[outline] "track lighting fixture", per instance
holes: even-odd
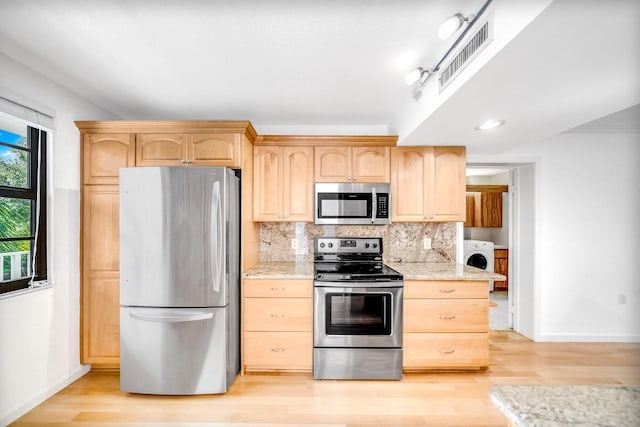
[[[406,85],[413,86],[413,96],[416,101],[420,99],[424,87],[431,76],[440,70],[440,67],[448,56],[455,50],[458,45],[475,23],[485,11],[493,0],[485,0],[484,4],[476,14],[465,17],[460,13],[455,14],[441,24],[438,29],[438,34],[439,38],[444,40],[450,37],[458,31],[461,27],[465,27],[463,31],[458,35],[455,41],[446,52],[434,66],[430,68],[417,67],[405,76]]]
[[[439,26],[438,31],[438,35],[441,40],[445,40],[452,36],[465,22],[469,22],[471,17],[464,17],[461,13],[457,13],[446,20]]]
[[[406,84],[410,86],[416,83],[421,87],[423,86],[432,74],[431,70],[424,69],[423,67],[418,67],[410,72],[406,75],[405,80]]]

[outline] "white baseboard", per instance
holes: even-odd
[[[90,371],[92,365],[80,365],[80,367],[70,374],[35,396],[27,402],[21,405],[0,418],[0,426],[6,426],[10,423],[16,420],[52,396]]]
[[[640,342],[640,334],[614,334],[616,335],[603,334],[541,334],[537,342],[601,342],[636,343]]]

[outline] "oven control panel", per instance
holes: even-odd
[[[319,237],[315,239],[315,253],[337,253],[341,254],[352,253],[365,253],[382,254],[382,238],[348,238],[326,237]]]

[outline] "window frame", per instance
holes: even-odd
[[[28,240],[32,241],[30,259],[33,260],[34,250],[36,255],[34,269],[36,274],[28,277],[4,282],[0,282],[0,295],[15,291],[29,288],[33,277],[33,281],[40,281],[47,280],[47,152],[47,139],[48,133],[44,130],[27,124],[28,148],[18,147],[21,151],[28,151],[29,177],[29,183],[28,188],[13,187],[0,185],[0,197],[27,200],[33,201],[30,222],[30,236],[22,236],[10,238],[0,238],[0,241],[11,241]],[[16,146],[1,144],[15,150]],[[38,197],[38,186],[40,190]]]

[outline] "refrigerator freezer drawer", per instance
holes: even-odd
[[[121,307],[120,317],[121,331],[121,391],[128,392],[150,394],[183,395],[221,393],[226,392],[239,370],[236,334],[228,334],[228,308],[190,308],[178,309],[135,307]]]

